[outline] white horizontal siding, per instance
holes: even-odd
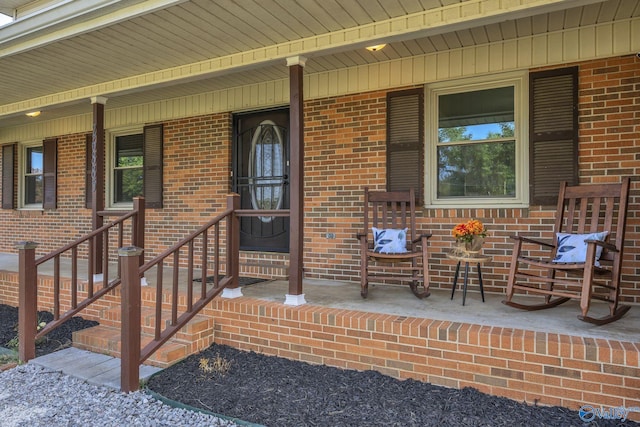
[[[640,51],[640,19],[633,19],[556,32],[483,45],[365,65],[305,75],[304,82],[304,95],[306,99],[313,99],[420,84],[490,73],[495,73],[630,54]],[[289,104],[289,91],[288,80],[277,80],[120,108],[106,109],[105,124],[106,129],[228,111],[242,111]],[[91,131],[91,112],[81,115],[0,130],[0,143],[40,139],[51,136]]]

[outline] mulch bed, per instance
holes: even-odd
[[[235,349],[227,346],[215,344],[199,354],[192,356],[152,377],[147,385],[149,389],[165,397],[187,405],[247,421],[273,427],[298,426],[531,426],[585,426],[577,412],[565,408],[528,405],[504,398],[487,395],[471,388],[452,389],[412,380],[397,380],[374,371],[362,372],[309,364]],[[199,366],[203,358],[208,359],[210,367],[215,360],[227,361],[231,365],[227,373],[204,372]],[[631,425],[635,423],[597,420],[597,426]]]
[[[75,331],[98,325],[98,322],[87,320],[77,316],[71,319],[45,336],[36,346],[36,357],[51,353],[64,348],[70,347],[72,342],[72,332]],[[0,304],[0,347],[8,347],[8,342],[17,336],[18,314],[18,310],[16,307]],[[54,318],[50,312],[38,312],[38,317],[39,321],[50,322]]]
[[[582,422],[577,412],[565,408],[529,405],[504,398],[487,395],[471,388],[452,389],[412,380],[400,381],[373,371],[362,372],[306,363],[239,350],[227,346],[215,344],[204,351],[166,369],[152,377],[147,386],[152,391],[170,400],[218,414],[272,427],[303,426],[426,426],[623,426],[636,426],[640,424],[630,421],[596,419],[591,423]],[[96,325],[97,322],[75,317],[64,325],[50,333],[36,348],[37,357],[70,346],[73,331]],[[0,346],[5,346],[17,333],[18,309],[0,303]],[[47,322],[53,319],[51,313],[41,312],[38,318]],[[215,361],[228,363],[228,370],[216,368]],[[211,368],[208,373],[200,364],[203,358]]]

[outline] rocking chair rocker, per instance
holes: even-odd
[[[620,283],[630,179],[625,177],[620,184],[609,184],[568,186],[566,182],[561,184],[556,213],[553,242],[551,243],[520,236],[511,236],[515,240],[504,304],[521,309],[536,310],[554,307],[572,299],[579,299],[581,312],[578,319],[598,325],[605,324],[619,319],[629,310],[629,306],[619,304]],[[544,303],[533,305],[513,302],[514,291],[544,295]],[[607,301],[610,314],[597,318],[588,315],[592,299]],[[548,255],[544,258],[537,259],[529,256],[533,251],[545,251]],[[525,243],[528,248],[535,244],[530,253],[524,250]]]
[[[361,258],[361,296],[365,299],[368,295],[368,285],[371,280],[408,282],[413,293],[419,298],[429,297],[429,289],[427,240],[432,234],[417,234],[415,215],[415,197],[414,190],[389,192],[380,191],[371,192],[365,187],[364,194],[364,229],[355,236],[360,240]]]

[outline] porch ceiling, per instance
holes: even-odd
[[[309,58],[304,73],[313,73],[511,39],[600,23],[633,18],[640,15],[640,6],[636,0],[518,0],[509,2],[488,0],[290,0],[111,0],[41,1],[34,2],[15,0],[3,3],[24,12],[15,22],[0,28],[0,128],[27,123],[24,112],[35,109],[46,110],[46,119],[90,112],[87,99],[92,96],[109,97],[107,109],[277,79],[286,79],[288,74],[284,59],[289,56],[303,55]],[[371,54],[363,47],[383,42],[389,43],[385,49]]]

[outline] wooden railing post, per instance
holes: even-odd
[[[137,213],[135,219],[132,226],[132,245],[141,248],[145,248],[145,201],[144,197],[138,196],[140,197],[134,197],[133,202],[134,211],[138,212]],[[139,256],[139,265],[144,265],[144,256]]]
[[[122,297],[121,336],[122,340],[121,351],[121,391],[126,392],[136,391],[139,387],[139,375],[141,335],[141,297],[139,267],[139,262],[143,249],[134,246],[119,248],[118,252],[122,276],[122,288],[121,293]]]
[[[227,264],[226,268],[227,274],[233,278],[233,280],[227,288],[235,288],[238,286],[239,266],[240,227],[239,218],[235,212],[240,208],[240,195],[235,193],[227,195],[227,208],[232,210],[232,212],[227,219],[227,256],[226,260]]]
[[[35,336],[37,332],[37,271],[35,263],[35,250],[38,245],[36,242],[24,241],[16,244],[19,254],[19,296],[18,337],[19,343],[18,347],[19,359],[25,363],[35,357]]]

